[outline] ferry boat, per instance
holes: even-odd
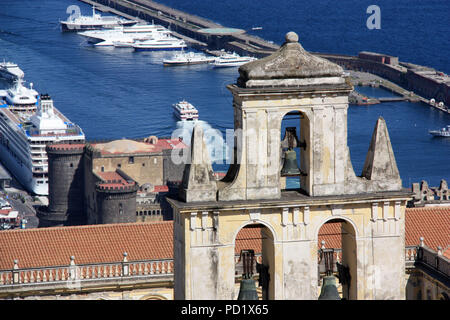
[[[138,40],[134,42],[133,47],[136,51],[151,51],[162,50],[166,51],[171,50],[178,50],[187,47],[187,46],[184,40],[176,38],[169,36],[162,36],[162,37],[146,40],[141,40],[143,41]]]
[[[112,28],[118,26],[130,26],[135,24],[139,21],[133,20],[129,20],[114,16],[102,16],[95,12],[95,5],[92,8],[92,16],[85,16],[81,15],[75,16],[70,16],[66,21],[60,21],[62,31],[65,32],[70,31],[89,30],[107,28]]]
[[[257,60],[256,58],[248,56],[239,56],[238,54],[234,53],[226,53],[224,54],[223,54],[217,58],[215,60],[212,64],[213,66],[217,68],[222,67],[235,67],[240,66],[251,61]]]
[[[163,61],[163,65],[166,66],[193,65],[211,63],[216,59],[213,57],[209,57],[201,53],[190,52],[186,52],[182,51],[183,52],[177,53],[172,57],[168,59],[164,59]]]
[[[181,101],[173,105],[174,113],[176,117],[180,120],[185,121],[189,121],[198,120],[198,110],[190,103],[184,100]]]
[[[9,81],[13,81],[19,79],[23,79],[24,75],[24,72],[20,69],[18,65],[12,62],[8,62],[4,61],[0,63],[0,78],[2,78]]]
[[[69,143],[84,143],[85,136],[81,128],[67,119],[61,112],[54,107],[52,99],[47,95],[40,95],[37,100],[37,104],[32,105],[27,101],[23,103],[17,103],[9,105],[10,102],[0,105],[0,160],[25,188],[32,193],[38,195],[48,195],[48,159],[45,149],[47,145],[57,141],[63,141]],[[30,93],[29,100],[35,99],[34,93]],[[19,95],[15,91],[14,96]]]
[[[450,125],[447,125],[447,126],[439,130],[430,130],[429,133],[436,137],[450,137]]]
[[[155,25],[136,25],[129,27],[116,27],[112,29],[104,30],[91,30],[82,32],[78,32],[78,34],[88,39],[88,42],[98,46],[108,46],[123,47],[121,46],[131,47],[135,40],[146,40],[159,37],[165,35],[170,35],[172,32],[161,26]]]

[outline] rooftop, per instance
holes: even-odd
[[[13,268],[13,261],[17,259],[20,268],[27,268],[47,266],[63,266],[69,264],[71,255],[75,257],[75,264],[104,263],[121,261],[125,251],[129,261],[168,259],[173,259],[173,221],[169,221],[146,223],[129,223],[28,229],[5,230],[0,232],[0,271]],[[420,242],[420,237],[424,237],[425,245],[436,251],[439,244],[445,250],[444,254],[448,253],[450,242],[450,206],[430,208],[406,208],[406,237],[405,246],[417,246]],[[241,249],[253,248],[257,252],[261,252],[261,234],[259,228],[244,228],[237,234],[235,253],[239,253]],[[340,222],[324,224],[319,232],[319,244],[324,239],[326,248],[340,248]]]
[[[159,153],[167,149],[171,150],[172,149],[183,148],[188,147],[179,139],[159,139],[155,137],[154,140],[150,139],[150,140],[139,141],[127,139],[123,139],[111,141],[106,143],[91,143],[91,146],[95,149],[99,151],[103,154],[126,154],[149,153]]]

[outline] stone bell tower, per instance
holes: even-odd
[[[382,118],[377,120],[362,174],[356,177],[351,163],[347,139],[347,121],[348,95],[353,89],[349,80],[338,65],[304,51],[295,32],[289,32],[282,47],[270,56],[245,64],[239,68],[239,77],[236,83],[227,86],[233,96],[235,136],[234,159],[225,177],[219,181],[214,178],[201,127],[197,125],[193,131],[191,143],[192,162],[186,166],[179,198],[169,199],[174,211],[175,299],[235,299],[235,245],[237,233],[243,228],[258,225],[262,231],[263,262],[270,276],[266,297],[270,299],[317,299],[318,267],[318,233],[321,226],[330,221],[342,222],[342,265],[348,270],[351,277],[345,290],[347,299],[404,299],[404,208],[411,195],[403,190],[385,122]],[[290,113],[300,117],[299,143],[300,147],[300,190],[281,190],[282,154],[281,132],[283,118]]]

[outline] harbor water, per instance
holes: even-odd
[[[74,0],[51,0],[45,1],[23,0],[0,0],[0,59],[17,63],[25,73],[26,86],[33,81],[35,89],[52,97],[56,106],[71,120],[82,127],[88,140],[134,138],[150,136],[171,136],[174,130],[185,127],[172,115],[172,104],[184,99],[192,103],[199,111],[199,115],[206,127],[219,130],[225,139],[225,130],[233,128],[232,96],[225,86],[238,78],[237,68],[215,69],[207,65],[186,66],[166,68],[161,61],[174,53],[168,52],[136,52],[127,48],[98,48],[87,44],[84,38],[74,33],[60,32],[59,20],[67,19],[66,9],[71,5],[79,5],[82,14],[91,14],[90,5]],[[204,0],[200,1],[164,0],[160,3],[218,22],[225,26],[246,29],[250,33],[279,44],[283,42],[285,33],[292,30],[298,33],[302,44],[308,51],[349,54],[355,55],[360,51],[373,51],[399,56],[399,60],[429,66],[450,74],[449,45],[450,23],[447,16],[450,6],[449,1],[387,0],[378,1],[381,11],[381,30],[370,30],[366,28],[367,8],[372,1],[320,1],[316,2],[287,0],[276,2],[263,0],[255,2]],[[376,121],[380,115],[386,120],[398,167],[405,187],[410,187],[412,182],[427,180],[430,185],[437,186],[442,178],[450,182],[450,139],[432,137],[427,130],[442,128],[450,123],[450,116],[423,104],[404,102],[394,102],[368,106],[351,105],[348,112],[348,142],[355,173],[360,175]],[[378,88],[361,88],[364,94],[381,97],[393,95]],[[225,167],[216,163],[216,170]],[[190,124],[185,129],[191,131]]]

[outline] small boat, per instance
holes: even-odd
[[[0,63],[0,77],[9,81],[15,81],[19,79],[23,79],[24,77],[24,72],[20,69],[18,65],[12,62],[6,62],[4,61]]]
[[[174,113],[176,117],[180,120],[185,121],[189,121],[198,120],[198,110],[190,103],[184,100],[181,101],[173,105]]]
[[[234,53],[226,53],[216,58],[212,65],[217,68],[222,67],[235,67],[240,66],[251,61],[257,60],[258,59],[253,57],[247,56],[239,56],[238,54]]]
[[[75,15],[71,15],[68,19],[64,21],[60,21],[62,31],[64,32],[71,31],[90,30],[106,28],[113,28],[119,26],[130,26],[135,24],[139,21],[135,20],[129,20],[114,16],[102,16],[95,12],[95,6],[93,6],[92,16]]]
[[[434,136],[437,137],[450,137],[450,125],[447,125],[447,126],[439,130],[429,130],[429,133]]]
[[[184,40],[168,36],[164,36],[156,38],[147,40],[138,40],[134,42],[133,47],[136,51],[153,51],[162,50],[166,51],[171,50],[178,50],[187,47],[187,46]]]
[[[201,53],[190,52],[186,52],[182,51],[183,52],[177,53],[172,57],[168,59],[164,59],[163,61],[163,65],[166,66],[170,66],[191,65],[195,65],[202,64],[211,63],[216,59],[213,57],[209,57]]]

